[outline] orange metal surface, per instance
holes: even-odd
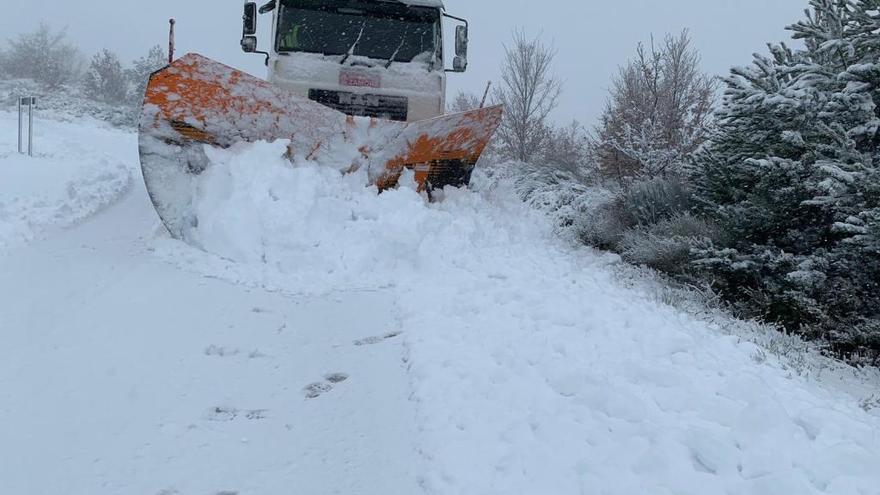
[[[188,54],[152,76],[146,92],[144,104],[145,114],[152,110],[153,121],[141,122],[141,132],[149,132],[149,127],[158,128],[165,122],[186,129],[182,137],[225,147],[237,141],[248,141],[286,139],[303,136],[318,144],[323,136],[318,131],[326,133],[341,133],[345,127],[346,117],[340,113],[298,96],[250,75],[195,54]]]
[[[416,182],[421,185],[431,182],[431,178],[446,173],[449,166],[456,166],[472,169],[478,161],[502,119],[503,111],[500,105],[459,114],[454,114],[409,124],[401,136],[407,143],[405,150],[384,162],[387,173],[378,184],[381,189],[393,187],[404,168],[414,168]]]
[[[467,185],[472,170],[501,121],[502,108],[492,107],[410,123],[348,116],[265,81],[196,54],[189,54],[152,75],[146,93],[140,123],[141,162],[145,181],[158,211],[167,225],[185,225],[185,210],[192,198],[181,197],[189,190],[179,184],[210,166],[200,146],[228,147],[240,142],[289,140],[288,155],[322,163],[340,159],[332,153],[337,145],[351,146],[360,153],[350,164],[332,163],[341,169],[356,170],[367,165],[371,181],[382,190],[395,187],[404,168],[412,168],[420,186]]]

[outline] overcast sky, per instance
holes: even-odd
[[[592,125],[604,105],[610,78],[633,53],[637,42],[688,27],[702,55],[705,71],[714,74],[725,75],[730,66],[748,64],[752,53],[764,50],[766,42],[788,40],[785,26],[801,18],[806,0],[446,0],[448,13],[468,18],[471,23],[470,68],[466,75],[450,75],[450,96],[460,88],[481,94],[488,80],[496,80],[504,44],[514,29],[522,28],[531,34],[541,34],[558,49],[556,72],[565,84],[565,93],[555,119],[562,121],[573,119]],[[56,27],[67,27],[70,36],[88,54],[104,47],[111,48],[127,60],[140,56],[152,45],[167,42],[167,18],[176,17],[179,53],[194,51],[262,77],[265,71],[258,56],[243,54],[239,48],[242,0],[43,0],[39,2],[0,0],[7,15],[0,16],[0,32],[8,38],[20,32],[33,30],[42,20]],[[261,16],[263,27],[268,24],[268,16]],[[261,46],[269,46],[264,35]]]

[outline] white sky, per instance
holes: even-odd
[[[470,68],[465,75],[450,74],[450,97],[460,88],[481,94],[488,80],[496,80],[504,43],[515,29],[524,28],[530,34],[541,34],[558,48],[557,74],[565,82],[565,93],[555,117],[560,121],[577,119],[591,126],[603,107],[611,76],[633,53],[637,42],[689,27],[708,73],[725,75],[730,66],[748,64],[752,53],[764,50],[766,42],[788,40],[784,27],[801,18],[808,0],[446,0],[448,13],[468,18],[471,23]],[[265,75],[259,56],[242,54],[239,47],[242,0],[29,0],[0,0],[5,15],[0,17],[0,36],[10,37],[20,32],[33,30],[42,20],[55,27],[67,26],[69,35],[88,55],[106,46],[129,60],[141,55],[152,45],[167,42],[167,21],[170,16],[177,19],[178,53],[194,51],[260,76]],[[261,16],[263,28],[268,24],[268,16]],[[269,46],[264,35],[261,46]]]

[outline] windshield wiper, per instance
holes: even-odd
[[[403,35],[399,44],[394,52],[388,60],[385,66],[386,69],[390,67],[399,53],[405,43],[408,34],[408,30],[405,30]]]
[[[353,55],[356,48],[362,38],[364,31],[366,26],[367,20],[364,20],[358,36],[354,43],[346,54],[340,62],[340,65],[344,65],[347,60]]]

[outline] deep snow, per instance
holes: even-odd
[[[294,292],[320,293],[345,288],[384,288],[398,299],[419,418],[419,443],[429,465],[424,485],[428,493],[755,493],[872,493],[880,480],[875,468],[880,458],[877,417],[866,414],[853,397],[794,376],[773,360],[761,366],[763,351],[619,285],[608,265],[616,258],[568,247],[554,238],[549,221],[521,203],[505,184],[483,184],[480,193],[448,189],[444,202],[430,205],[411,186],[377,196],[363,173],[340,177],[337,170],[283,160],[284,143],[262,143],[211,154],[214,166],[200,179],[197,239],[205,250],[234,261],[235,278]],[[215,269],[190,256],[194,268],[215,274]],[[177,259],[174,248],[165,255]]]
[[[93,120],[90,125],[72,126],[43,118],[38,109],[35,124],[34,147],[36,154],[32,157],[17,153],[17,113],[0,111],[0,253],[31,240],[49,226],[68,226],[87,217],[103,207],[112,203],[128,190],[132,181],[129,167],[116,157],[136,143],[130,133],[101,127]],[[26,136],[23,147],[27,149]]]
[[[122,201],[67,231],[47,230],[46,237],[0,254],[0,493],[35,495],[280,493],[417,493],[420,472],[408,378],[403,368],[404,355],[393,295],[382,291],[341,291],[322,297],[273,293],[182,271],[151,254],[161,228],[140,180]],[[54,138],[66,142],[82,137],[81,146],[72,148],[71,161],[90,162],[101,143],[102,130],[87,126],[57,124]],[[136,174],[137,147],[134,135],[121,134],[103,150]],[[45,174],[47,188],[54,175]],[[17,187],[11,180],[3,187]]]
[[[0,491],[14,493],[236,493],[623,494],[876,494],[880,481],[880,415],[859,405],[879,384],[839,368],[801,377],[767,351],[652,299],[643,288],[625,286],[614,273],[618,258],[574,247],[556,238],[548,219],[519,202],[507,184],[477,177],[476,192],[448,190],[444,202],[429,205],[409,184],[378,196],[361,173],[343,177],[337,170],[283,160],[284,143],[260,143],[211,154],[213,165],[198,182],[198,249],[169,239],[161,230],[140,182],[122,202],[81,225],[0,257],[0,443]],[[86,127],[58,126],[58,136],[92,131]],[[120,149],[116,158],[133,166],[135,149]]]

